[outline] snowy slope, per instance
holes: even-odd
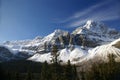
[[[11,41],[7,41],[2,44],[2,46],[3,46],[10,50],[13,55],[19,55],[17,56],[22,55],[24,55],[21,53],[26,53],[27,56],[28,54],[28,56],[36,54],[36,52],[45,50],[43,49],[44,47],[45,42],[50,43],[48,44],[52,43],[53,45],[56,39],[57,38],[61,35],[65,35],[69,33],[66,31],[60,30],[58,29],[56,30],[52,33],[47,36],[46,36],[43,38],[42,38],[38,36],[34,39],[32,40],[25,40]],[[0,57],[2,55],[1,53]]]
[[[86,39],[86,43],[87,45],[88,43],[90,44],[85,46],[97,46],[101,44],[107,44],[105,43],[110,42],[118,38],[119,38],[120,34],[120,32],[117,31],[113,29],[109,28],[105,25],[103,23],[97,22],[90,20],[88,20],[84,26],[78,28],[72,32],[73,36],[72,34],[75,43],[74,44],[81,46],[80,38],[79,38],[81,34],[85,34],[84,35]],[[39,49],[39,51],[43,50],[43,47],[46,42],[51,45],[55,44],[56,40],[59,36],[64,36],[64,40],[67,40],[63,42],[68,42],[63,44],[66,45],[68,45],[69,41],[70,41],[68,36],[69,32],[58,29],[56,30],[52,33],[42,38],[40,37],[39,36],[32,40],[27,40],[11,41],[7,41],[4,43],[3,44],[3,45],[8,47],[12,49],[13,50],[17,50],[22,51],[22,50],[26,51],[30,51],[37,52],[35,51]]]
[[[110,44],[110,45],[120,49],[120,38],[116,40]]]
[[[88,61],[92,60],[93,61],[97,61],[101,60],[104,61],[108,61],[108,55],[111,54],[115,55],[115,59],[116,61],[120,61],[120,38],[114,41],[109,44],[98,46],[92,49],[88,50],[88,55],[87,55],[82,59],[78,62]],[[119,44],[118,45],[118,43],[119,43]],[[117,45],[117,46],[116,47],[116,45]]]
[[[119,38],[120,34],[120,32],[114,29],[110,28],[109,28],[104,24],[103,23],[90,20],[88,20],[84,26],[79,27],[75,30],[74,30],[72,34],[76,35],[80,34],[84,34],[84,36],[90,40],[105,42],[109,42],[114,40],[118,38]]]
[[[63,30],[58,29],[56,30],[52,33],[48,35],[43,38],[39,37],[39,36],[32,40],[26,40],[12,41],[7,41],[3,43],[3,45],[8,47],[14,50],[20,50],[24,47],[27,48],[28,47],[41,46],[46,42],[49,42],[54,43],[55,39],[59,37],[61,35],[65,35],[69,33],[67,31],[63,31]]]
[[[40,37],[36,37],[35,39],[31,40],[25,40],[11,41],[7,41],[2,44],[3,46],[8,48],[8,49],[12,51],[13,54],[17,54],[19,52],[25,52],[30,54],[28,55],[33,55],[35,51],[34,50],[30,50],[29,47],[38,45],[42,38]],[[28,48],[29,49],[26,48],[27,46]]]
[[[48,42],[50,42],[54,44],[55,39],[62,35],[63,36],[67,34],[68,34],[68,32],[63,30],[58,29],[57,28],[54,32],[48,35],[41,40],[42,42],[42,44],[46,42],[50,43]]]
[[[100,60],[104,61],[108,61],[108,55],[110,54],[114,54],[116,56],[115,60],[118,61],[120,61],[120,44],[119,45],[119,48],[118,45],[119,42],[120,43],[120,37],[119,39],[118,39],[114,41],[109,44],[98,46],[94,48],[91,48],[83,49],[79,46],[75,46],[75,47],[71,52],[71,50],[67,48],[63,49],[58,52],[59,54],[59,59],[63,61],[64,62],[68,62],[66,61],[71,60],[71,62],[76,63],[76,64],[80,62],[91,61],[93,60],[94,62]],[[48,53],[44,54],[36,54],[33,56],[29,58],[29,60],[41,62],[47,61],[50,62],[51,58],[51,53]]]
[[[63,60],[61,61],[66,62],[69,60],[74,61],[80,60],[79,59],[87,54],[87,51],[80,48],[82,47],[79,46],[75,46],[75,47],[71,52],[71,50],[67,48],[63,49],[58,52],[59,56],[59,60]],[[44,54],[36,54],[28,59],[29,60],[41,62],[47,61],[50,62],[51,58],[51,53],[46,53]]]
[[[27,59],[30,60],[38,62],[46,62],[44,61],[50,62],[51,58],[51,53],[40,54],[38,53],[34,55],[31,57]]]
[[[32,40],[25,40],[11,41],[7,41],[3,43],[3,45],[8,47],[12,49],[13,50],[21,50],[23,46],[24,47],[30,46],[34,46],[38,45],[42,38],[38,36],[34,39]]]
[[[98,22],[90,20],[88,20],[85,25],[80,27],[75,30],[70,34],[69,32],[58,29],[56,30],[52,33],[42,38],[40,37],[39,36],[32,40],[28,40],[12,41],[8,41],[2,44],[7,47],[13,51],[13,54],[15,54],[18,52],[23,51],[28,53],[32,55],[34,55],[28,59],[30,60],[42,62],[46,61],[50,62],[51,58],[51,55],[50,50],[52,45],[55,44],[59,37],[59,41],[60,45],[62,41],[63,45],[64,43],[64,47],[59,46],[59,59],[65,61],[63,62],[68,62],[66,61],[70,60],[73,62],[77,62],[88,61],[91,59],[99,58],[105,60],[107,60],[107,55],[113,53],[119,58],[120,53],[119,48],[120,50],[120,39],[117,38],[120,38],[120,32],[113,29],[107,27],[105,24]],[[86,46],[85,44],[85,49],[81,48],[82,44],[82,39],[84,38],[80,38],[82,34],[83,37],[84,35]],[[44,44],[47,43],[48,48],[50,48],[46,54],[44,51]],[[69,42],[70,40],[72,44],[70,44],[76,47],[72,50],[69,47]],[[114,40],[115,40],[114,42],[110,43],[110,42]],[[100,45],[102,46],[97,46]],[[73,40],[73,44],[72,42]],[[63,37],[60,37],[61,36]],[[61,42],[60,41],[61,39]],[[102,45],[103,44],[105,45]]]

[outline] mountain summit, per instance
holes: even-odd
[[[42,39],[43,44],[45,42],[53,42],[53,40],[54,40],[60,36],[64,36],[68,34],[68,32],[63,30],[57,29],[55,30],[54,31],[54,32],[48,35]]]
[[[100,46],[103,44],[107,45],[108,44],[114,40],[118,39],[120,36],[120,32],[114,29],[112,29],[108,27],[103,23],[91,20],[89,20],[85,23],[86,24],[77,28],[71,33],[70,33],[67,31],[62,30],[58,29],[55,30],[50,34],[42,38],[40,37],[36,37],[36,38],[32,40],[28,40],[12,41],[8,41],[2,44],[5,46],[14,51],[14,55],[16,51],[20,53],[21,51],[25,53],[27,52],[28,54],[26,55],[33,55],[33,57],[29,58],[30,60],[39,61],[49,61],[49,60],[51,56],[51,52],[50,54],[53,45],[57,45],[60,51],[59,50],[60,55],[60,59],[67,61],[69,58],[72,61],[80,60],[80,59],[85,57],[87,55],[88,57],[88,54],[94,57],[94,56],[97,52],[98,56],[100,55],[104,55],[98,51],[102,49],[107,52],[106,53],[110,50],[103,49],[108,47],[107,46],[97,47]],[[115,43],[116,44],[111,44],[117,46],[117,48],[120,47],[120,46]],[[110,45],[110,49],[113,49],[112,45],[111,47]],[[102,57],[106,57],[106,55],[105,55]],[[90,52],[88,51],[92,51],[92,53]],[[117,50],[116,48],[115,50]],[[87,57],[86,59],[88,59]],[[93,50],[90,50],[91,49]]]
[[[82,26],[78,27],[74,32],[73,30],[73,34],[83,34],[81,33],[86,34],[89,30],[89,32],[100,33],[106,30],[107,28],[107,26],[100,22],[95,21],[91,20],[88,20],[84,26]],[[85,31],[86,31],[86,32],[85,33]]]
[[[91,42],[92,41],[94,41],[96,43],[101,44],[102,41],[102,43],[105,42],[110,42],[114,40],[114,39],[118,39],[120,35],[120,32],[114,29],[108,27],[103,23],[95,21],[89,20],[88,20],[84,26],[81,26],[77,28],[77,29],[72,32],[73,35],[78,35],[76,36],[83,34],[87,39],[88,40]]]

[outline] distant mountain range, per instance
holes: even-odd
[[[108,27],[104,24],[103,23],[90,20],[88,20],[84,26],[81,26],[77,28],[71,33],[70,33],[67,31],[62,30],[58,29],[56,30],[52,33],[44,37],[39,37],[39,36],[32,40],[27,40],[11,41],[7,41],[2,44],[0,48],[0,61],[5,61],[17,59],[24,59],[41,62],[47,61],[50,62],[51,56],[51,49],[52,45],[57,45],[59,49],[59,59],[63,60],[63,62],[68,62],[66,61],[70,60],[74,63],[83,62],[83,61],[87,61],[97,58],[97,57],[101,59],[106,61],[107,59],[108,54],[114,54],[118,57],[116,57],[117,62],[120,58],[120,32],[114,29],[112,29]]]

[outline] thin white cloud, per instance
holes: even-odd
[[[107,0],[98,4],[92,5],[94,6],[89,7],[86,9],[82,11],[76,13],[72,16],[64,20],[60,21],[60,23],[64,23],[77,18],[84,16],[98,8],[100,8],[100,7],[105,5],[111,2],[113,0]]]
[[[80,20],[70,23],[69,27],[76,27],[86,22],[88,19],[80,19]]]
[[[120,19],[120,16],[116,15],[110,17],[106,16],[108,17],[100,17],[102,16],[96,17],[90,17],[85,19],[81,19],[77,21],[70,23],[69,27],[75,27],[80,26],[80,25],[85,23],[86,21],[90,20],[103,21],[108,21],[113,20]]]
[[[100,21],[107,21],[120,19],[120,14],[119,13],[120,9],[119,11],[119,5],[120,3],[111,3],[113,4],[106,7],[103,6],[108,3],[106,2],[102,3],[99,3],[101,4],[95,5],[93,6],[88,9],[84,10],[82,13],[78,13],[74,14],[77,15],[73,17],[72,15],[73,18],[71,18],[75,20],[73,22],[72,20],[69,26],[72,27],[76,27],[84,23],[88,20],[90,19]]]
[[[109,0],[104,1],[106,2],[102,2],[98,4],[92,5],[94,6],[89,7],[85,10],[77,13],[72,17],[74,18],[78,18],[87,14],[91,12],[100,7],[109,3],[110,3],[111,0],[107,1]]]

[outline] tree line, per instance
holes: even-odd
[[[3,80],[78,80],[76,67],[75,65],[71,65],[71,63],[69,60],[68,63],[65,65],[61,65],[61,63],[62,61],[58,59],[59,54],[57,53],[58,51],[58,49],[56,45],[55,44],[52,48],[51,53],[52,57],[51,58],[51,63],[53,64],[48,64],[46,60],[44,63],[40,63],[40,66],[38,62],[37,65],[35,64],[31,62],[26,62],[23,64],[20,62],[21,63],[16,63],[19,64],[19,66],[15,65],[16,66],[17,66],[16,68],[20,66],[21,66],[25,66],[21,68],[24,70],[22,70],[18,68],[19,69],[17,72],[17,69],[14,69],[12,68],[14,71],[10,70],[11,68],[10,69],[8,68],[6,71],[5,67],[3,71],[3,67],[0,68],[0,78]],[[39,66],[39,71],[37,72],[36,70],[35,72],[33,71],[37,69],[34,68],[38,68],[38,66]],[[8,62],[7,67],[10,67],[9,66],[9,64]],[[12,66],[15,64],[11,65],[11,67],[14,67]],[[25,70],[24,69],[24,68],[28,70],[27,71]],[[15,63],[16,64],[15,62],[12,63]],[[26,67],[27,65],[27,69]]]
[[[115,59],[115,55],[111,54],[109,56],[108,54],[108,59],[109,61],[108,62],[96,63],[92,63],[92,65],[91,69],[86,71],[82,71],[79,73],[78,74],[82,75],[80,76],[80,80],[120,80],[120,62],[116,62]]]
[[[76,66],[71,64],[70,60],[67,61],[69,62],[65,65],[61,65],[62,60],[59,60],[59,56],[58,49],[56,45],[55,44],[52,48],[51,53],[52,57],[51,58],[51,62],[52,64],[47,63],[47,61],[46,61],[43,63],[26,62],[24,63],[25,62],[18,63],[16,63],[20,65],[16,67],[16,68],[20,69],[17,67],[21,66],[22,68],[21,69],[17,71],[17,69],[13,69],[13,63],[12,65],[7,65],[7,67],[11,67],[10,66],[12,67],[12,70],[6,68],[6,67],[5,67],[1,65],[6,65],[4,64],[0,65],[0,79],[3,80],[120,80],[120,62],[116,62],[115,60],[115,56],[113,54],[109,55],[108,56],[109,61],[108,62],[98,63],[92,63],[91,62],[92,66],[89,70],[83,70],[81,69],[78,73]],[[23,65],[25,67],[22,67]],[[81,68],[83,67],[78,67]],[[24,70],[21,70],[22,69]]]

